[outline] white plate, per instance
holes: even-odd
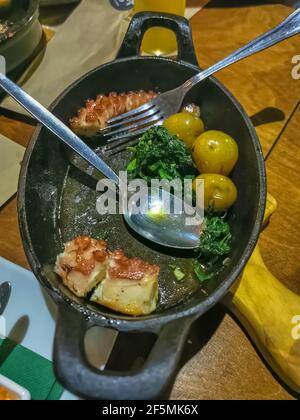
[[[15,394],[18,400],[31,400],[31,396],[29,392],[24,388],[7,378],[2,375],[0,375],[0,386],[2,386],[14,394]]]

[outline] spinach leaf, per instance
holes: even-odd
[[[200,244],[197,257],[194,261],[194,271],[198,279],[202,282],[204,282],[220,272],[222,267],[228,262],[228,257],[230,254],[232,246],[232,236],[229,224],[222,218],[218,216],[213,217],[206,217],[204,223],[204,229],[200,238]]]
[[[178,282],[183,281],[186,276],[183,270],[179,267],[175,265],[170,265],[170,267],[171,269],[172,267],[174,276]]]
[[[217,216],[215,217],[206,218],[204,224],[205,226],[200,238],[199,256],[202,256],[207,258],[216,257],[224,257],[230,255],[231,247],[232,237],[229,224],[220,217]]]
[[[141,178],[149,182],[153,179],[164,179],[168,180],[190,178],[194,178],[197,172],[192,157],[191,152],[181,140],[176,136],[172,134],[164,127],[155,127],[148,130],[143,136],[135,148],[131,148],[134,154],[132,161],[128,164],[127,169],[132,178]]]
[[[212,272],[208,272],[198,260],[195,260],[193,265],[194,271],[198,279],[201,283],[207,281],[213,277],[214,273]]]

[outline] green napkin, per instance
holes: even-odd
[[[9,339],[0,339],[0,373],[28,390],[30,392],[32,400],[59,400],[64,390],[57,381],[54,375],[52,362],[16,343]]]

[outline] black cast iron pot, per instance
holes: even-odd
[[[193,89],[186,100],[200,104],[203,118],[207,128],[223,130],[233,136],[238,142],[240,153],[239,162],[232,175],[239,191],[239,197],[229,216],[233,234],[233,253],[229,264],[220,275],[201,287],[194,277],[192,267],[192,256],[154,247],[129,231],[121,216],[100,217],[96,211],[95,173],[78,158],[64,148],[59,141],[39,125],[27,149],[21,172],[18,201],[20,226],[25,250],[33,271],[42,285],[52,297],[59,307],[54,352],[55,371],[58,378],[65,387],[84,398],[95,399],[152,399],[160,397],[173,378],[191,323],[220,301],[237,279],[249,258],[257,241],[264,213],[266,191],[264,162],[259,142],[250,120],[236,99],[213,77]],[[99,93],[140,89],[148,90],[155,89],[161,92],[174,88],[199,71],[189,25],[185,19],[171,15],[143,13],[134,17],[119,53],[116,61],[104,65],[88,73],[66,90],[51,107],[54,114],[67,123],[87,98],[93,98]],[[160,277],[160,302],[157,311],[151,315],[134,319],[91,304],[72,295],[61,283],[52,270],[57,254],[61,252],[64,242],[82,234],[101,237],[108,228],[111,248],[122,247],[129,255],[142,257],[163,267]],[[128,372],[98,371],[89,365],[84,352],[84,338],[86,331],[95,325],[126,332],[151,332],[157,335],[157,339],[142,369]],[[177,35],[179,51],[177,60],[155,57],[139,57],[139,53],[142,37],[146,30],[154,26],[162,26],[173,30]],[[176,258],[188,274],[185,282],[177,285],[168,266]],[[112,158],[109,162],[116,171],[124,168],[128,159],[128,151]],[[100,146],[92,141],[91,146]]]

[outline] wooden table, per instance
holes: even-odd
[[[170,398],[181,399],[293,399],[292,395],[279,384],[259,357],[245,334],[233,319],[224,310],[221,304],[198,321],[192,330],[186,349],[182,367],[179,372]],[[270,225],[261,238],[261,246],[264,259],[275,275],[296,293],[300,294],[300,238],[298,225],[300,216],[300,136],[299,132],[300,120],[300,107],[287,129],[270,153],[267,163],[269,190],[278,199],[279,208]],[[291,61],[293,56],[300,54],[300,36],[285,42],[259,55],[237,64],[218,74],[218,78],[226,85],[239,100],[251,116],[271,107],[271,117],[282,119],[256,127],[265,155],[271,150],[282,128],[298,102],[300,95],[300,80],[293,80],[291,75],[292,67]],[[289,7],[281,5],[266,5],[239,7],[224,7],[228,1],[210,3],[210,7],[199,12],[191,21],[199,63],[204,67],[209,66],[257,35],[278,23],[292,11]],[[0,210],[0,255],[24,267],[29,267],[24,254],[19,233],[15,197]],[[0,132],[24,146],[28,143],[34,127],[0,116]],[[194,0],[190,3],[199,3]]]

